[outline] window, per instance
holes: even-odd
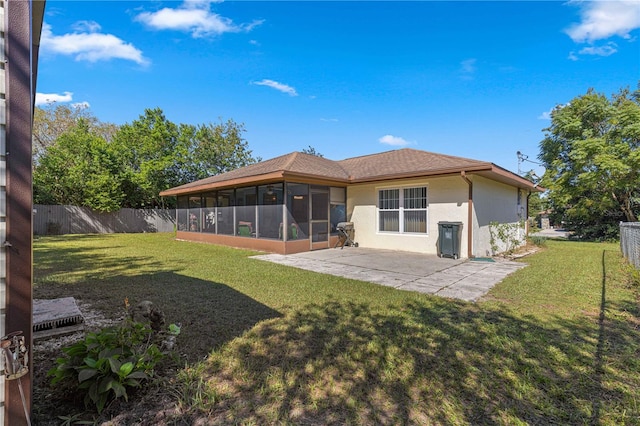
[[[387,189],[379,190],[379,231],[384,232],[413,233],[427,233],[427,187],[410,187],[412,188],[394,189]]]
[[[396,189],[379,190],[379,230],[389,232],[399,232],[400,214],[400,200],[399,195],[400,191]]]

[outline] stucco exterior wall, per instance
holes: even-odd
[[[473,183],[474,228],[472,251],[474,257],[483,257],[495,254],[492,250],[490,222],[515,225],[526,218],[526,211],[527,193],[522,190],[518,198],[518,188],[497,182],[478,176],[473,176]],[[498,247],[497,253],[504,252],[507,248],[505,243],[495,237],[494,242]],[[521,227],[518,231],[518,237],[524,241],[525,229]],[[517,203],[520,197],[520,204]]]
[[[360,184],[352,185],[347,188],[347,220],[354,223],[355,235],[354,240],[362,247],[408,251],[429,254],[437,254],[438,234],[438,221],[451,221],[463,223],[461,239],[461,257],[467,257],[468,184],[459,176],[402,180],[369,184]],[[428,230],[427,234],[403,234],[378,231],[378,190],[384,189],[410,187],[426,186],[428,203],[427,222]]]

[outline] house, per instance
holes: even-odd
[[[163,191],[160,196],[177,196],[177,238],[287,254],[334,247],[338,239],[337,223],[353,222],[356,242],[362,247],[409,251],[430,254],[438,254],[440,222],[457,222],[460,257],[483,257],[505,248],[506,243],[497,240],[495,227],[497,223],[509,226],[524,236],[526,223],[528,194],[540,190],[531,182],[492,163],[413,149],[401,149],[337,161],[298,152],[292,153]]]

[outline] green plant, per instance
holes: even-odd
[[[535,236],[529,236],[528,239],[530,243],[535,245],[539,247],[545,247],[547,242],[547,237],[541,236],[537,236],[533,235]]]
[[[509,254],[522,244],[523,240],[524,220],[520,220],[519,222],[513,223],[501,223],[494,221],[490,222],[489,227],[491,250],[492,248],[492,254],[497,254],[502,248],[505,253]]]
[[[87,407],[94,404],[99,414],[111,399],[123,397],[128,400],[127,388],[134,388],[142,386],[142,381],[150,377],[157,362],[162,358],[162,354],[155,343],[151,343],[152,331],[148,325],[127,320],[123,325],[104,329],[95,333],[88,333],[85,339],[63,349],[66,356],[56,359],[56,366],[47,373],[53,377],[52,384],[63,382],[79,391],[85,392],[84,402]]]
[[[60,425],[61,426],[87,425],[97,425],[97,420],[90,421],[92,420],[82,420],[81,414],[74,414],[76,415],[58,416],[59,419],[63,421]]]
[[[640,288],[640,270],[630,263],[625,261],[625,265],[624,268],[626,271],[628,276],[628,280],[631,286],[638,288]]]
[[[171,335],[176,336],[180,334],[181,328],[179,325],[175,324],[170,324],[168,333]]]

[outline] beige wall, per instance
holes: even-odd
[[[491,239],[490,230],[490,222],[497,222],[504,224],[516,224],[522,219],[526,219],[526,211],[527,195],[526,191],[521,190],[521,203],[518,207],[518,188],[487,179],[479,176],[473,176],[474,233],[473,240],[473,255],[477,257],[483,257],[492,255]],[[494,243],[499,247],[497,253],[505,251],[507,245],[496,238]],[[518,237],[524,241],[524,228],[518,232]]]
[[[355,235],[354,239],[362,247],[397,250],[433,254],[437,254],[438,230],[438,221],[445,221],[463,222],[461,245],[461,257],[467,257],[468,184],[459,176],[416,179],[371,184],[352,185],[347,188],[347,220],[354,223]],[[378,189],[397,188],[427,185],[428,209],[427,217],[428,227],[428,234],[406,234],[378,232],[377,205]]]

